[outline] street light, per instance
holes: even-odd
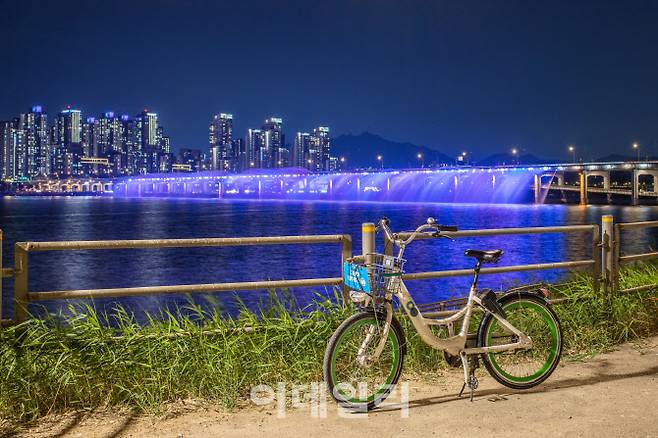
[[[382,170],[384,165],[383,162],[383,156],[378,154],[377,159],[380,163],[381,164],[381,168]]]
[[[422,153],[418,153],[417,156],[418,160],[422,161],[421,162],[421,168],[425,167],[424,166],[423,154]]]
[[[514,158],[514,161],[516,161],[518,165],[518,160],[517,156],[518,150],[515,148],[514,147],[511,151],[512,154]]]
[[[575,147],[573,145],[569,145],[568,149],[572,154],[572,163],[574,163],[576,162],[575,155]]]
[[[636,142],[635,141],[632,145],[633,149],[636,149],[637,153],[637,160],[639,163],[640,159],[640,151],[639,144]]]

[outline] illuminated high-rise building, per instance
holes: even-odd
[[[248,156],[245,139],[241,138],[237,138],[233,140],[233,149],[237,163],[236,171],[242,171],[249,168]]]
[[[82,125],[82,142],[83,156],[88,158],[95,157],[99,157],[99,150],[97,136],[99,129],[99,121],[94,117],[88,117]]]
[[[237,168],[237,155],[234,150],[233,146],[233,114],[221,113],[214,115],[209,127],[209,142],[210,148],[211,166],[213,170],[235,171]]]
[[[136,142],[138,150],[138,159],[136,165],[136,173],[144,174],[145,173],[154,173],[159,171],[158,160],[159,143],[158,120],[157,114],[149,111],[146,109],[136,116],[135,123]]]
[[[282,124],[282,118],[271,117],[266,119],[261,131],[262,139],[262,144],[259,157],[260,167],[265,168],[279,167],[281,166],[277,163],[282,161],[281,153],[285,146]]]
[[[294,142],[292,150],[291,159],[291,165],[295,167],[299,167],[310,168],[310,163],[306,160],[308,160],[308,154],[310,142],[310,134],[302,132],[297,132]]]
[[[17,177],[16,160],[16,135],[13,121],[0,121],[0,154],[2,159],[1,162],[2,166],[0,172],[3,179],[13,179]]]
[[[246,144],[247,160],[245,164],[245,169],[258,168],[262,167],[261,162],[261,150],[263,147],[263,132],[259,129],[253,129],[249,128],[247,132]]]
[[[42,110],[42,106],[34,106],[29,112],[21,114],[15,121],[15,129],[22,131],[19,135],[20,143],[20,149],[17,153],[17,165],[20,167],[19,176],[31,179],[40,176],[46,176],[49,172],[49,154],[47,116]]]
[[[310,137],[309,152],[309,159],[312,160],[313,170],[316,171],[330,171],[330,161],[331,143],[329,135],[329,128],[321,126],[320,127],[314,128]]]
[[[103,114],[96,120],[95,129],[95,138],[97,146],[97,158],[107,158],[109,165],[104,169],[100,169],[102,176],[116,176],[121,174],[125,166],[125,158],[123,152],[123,142],[124,138],[123,131],[123,125],[119,117],[112,111],[108,111]]]
[[[53,149],[52,166],[53,173],[57,176],[77,176],[82,174],[82,170],[80,159],[83,155],[82,144],[82,134],[81,111],[76,109],[67,108],[59,113],[57,117],[56,124],[53,128],[51,141]]]
[[[127,115],[122,115],[120,118],[122,129],[121,127],[122,139],[122,149],[123,165],[122,174],[131,175],[137,173],[136,163],[139,161],[139,153],[137,145],[136,123]]]

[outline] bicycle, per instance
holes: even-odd
[[[464,380],[459,397],[468,385],[471,402],[478,383],[475,373],[481,359],[490,375],[501,384],[514,389],[528,389],[540,384],[550,376],[559,363],[562,347],[562,332],[559,320],[547,299],[547,290],[520,290],[497,296],[491,289],[478,292],[477,287],[481,266],[486,263],[497,263],[503,254],[502,250],[466,250],[465,255],[476,259],[472,283],[464,306],[452,315],[444,318],[425,317],[419,310],[402,279],[405,248],[419,236],[452,239],[448,232],[457,232],[457,227],[439,225],[431,217],[405,239],[390,230],[390,220],[384,218],[377,224],[389,241],[399,248],[397,256],[375,253],[351,258],[343,264],[343,281],[350,290],[350,299],[360,309],[340,325],[329,340],[324,356],[323,373],[328,389],[338,404],[353,410],[372,410],[388,397],[399,380],[402,371],[406,347],[403,327],[394,315],[393,300],[394,296],[422,340],[431,347],[443,351],[449,365],[463,368]],[[468,333],[474,309],[481,309],[482,316],[475,336]],[[445,336],[432,331],[432,326],[438,326]],[[460,331],[455,334],[455,324],[462,319]]]

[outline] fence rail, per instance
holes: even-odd
[[[653,228],[658,228],[658,221],[640,221],[642,222],[618,223],[614,226],[614,238],[613,263],[611,275],[615,290],[618,290],[619,271],[620,265],[640,261],[653,260],[658,258],[658,252],[650,252],[635,254],[621,255],[621,241],[624,231],[633,230],[639,230]],[[628,293],[637,292],[650,289],[658,285],[646,285],[620,290],[621,293]]]
[[[0,327],[25,321],[28,316],[27,307],[29,303],[46,300],[119,297],[171,293],[208,293],[275,288],[342,285],[342,277],[311,278],[287,280],[237,282],[138,287],[30,292],[28,287],[29,269],[29,253],[41,251],[106,250],[160,248],[211,247],[340,243],[341,248],[341,260],[345,261],[353,255],[352,238],[349,234],[228,238],[161,239],[143,240],[17,242],[14,246],[14,268],[2,268],[2,232],[0,229],[0,272],[3,278],[14,278],[14,318],[0,320]],[[454,238],[553,233],[557,234],[580,233],[590,234],[592,255],[589,259],[482,268],[481,275],[514,272],[567,269],[588,269],[591,275],[593,292],[598,293],[603,282],[604,292],[609,295],[615,292],[636,292],[648,290],[658,286],[653,284],[618,291],[619,265],[638,261],[658,259],[658,252],[621,255],[621,238],[624,231],[654,228],[658,228],[658,221],[651,221],[613,224],[612,216],[602,216],[602,227],[597,224],[538,227],[526,227],[467,230],[443,233]],[[454,269],[449,270],[407,273],[402,276],[406,280],[423,280],[472,275],[472,269]],[[375,253],[375,226],[371,222],[362,225],[362,255]],[[385,241],[384,248],[387,253],[393,252],[391,242]],[[2,315],[2,285],[0,281],[0,315]],[[417,239],[428,239],[431,235],[421,234]],[[343,298],[347,297],[348,290],[343,284]],[[409,237],[409,233],[398,233],[403,238]]]
[[[602,255],[599,250],[600,242],[599,225],[583,225],[536,227],[523,227],[471,230],[467,230],[452,232],[445,232],[441,234],[454,238],[502,236],[507,235],[542,234],[587,233],[591,234],[592,258],[583,260],[531,264],[485,268],[481,269],[480,274],[494,274],[511,272],[568,269],[590,268],[592,273],[592,285],[595,293],[599,293]],[[473,273],[472,269],[461,269],[457,270],[447,270],[417,273],[405,273],[402,278],[406,280],[416,280],[442,278],[458,276],[469,276]],[[385,252],[392,254],[392,242],[385,240],[384,244]],[[420,234],[416,239],[432,239],[431,234]],[[403,240],[411,236],[410,232],[397,233]]]
[[[17,324],[26,320],[28,316],[27,306],[31,302],[44,300],[119,297],[168,293],[221,292],[242,290],[310,286],[339,285],[343,282],[341,277],[300,279],[289,280],[177,285],[118,288],[32,292],[28,290],[29,267],[29,253],[37,251],[139,249],[152,248],[215,247],[305,244],[341,243],[341,259],[345,260],[352,256],[352,240],[349,234],[330,235],[280,236],[229,238],[162,239],[144,240],[79,241],[45,242],[19,242],[15,244],[13,273],[15,305],[14,319]],[[343,293],[347,294],[348,290],[343,287]]]

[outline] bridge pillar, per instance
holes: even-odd
[[[588,202],[587,189],[587,175],[585,171],[584,171],[579,174],[580,180],[580,204],[585,206]]]
[[[638,196],[639,194],[639,177],[641,176],[648,175],[652,177],[652,187],[651,192],[655,193],[658,192],[658,171],[654,170],[642,169],[644,170],[637,170],[638,186]],[[646,193],[649,190],[645,190]]]
[[[554,177],[557,181],[557,184],[561,186],[564,185],[564,174],[560,173],[556,173]]]
[[[634,205],[638,205],[639,201],[639,174],[637,169],[633,169],[632,178],[632,197],[631,204]]]

